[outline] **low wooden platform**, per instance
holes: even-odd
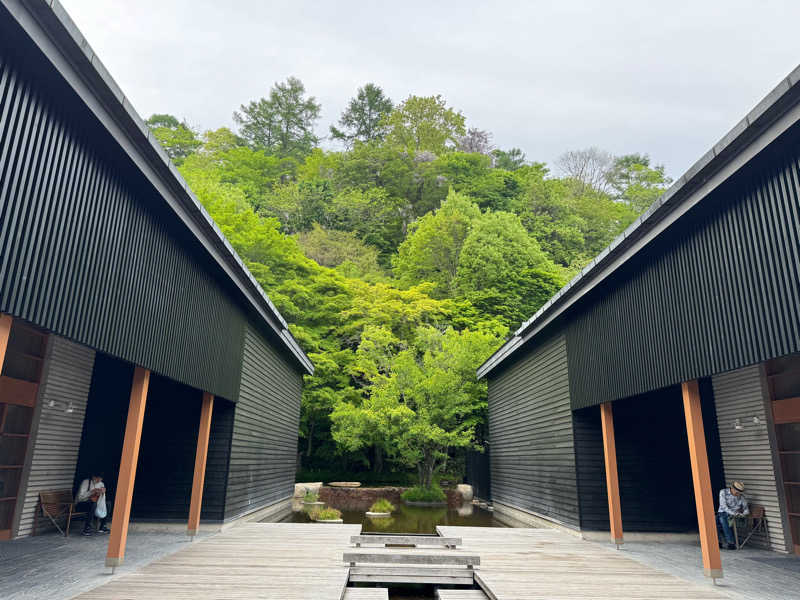
[[[347,587],[343,600],[389,600],[388,592],[388,588],[357,588]]]
[[[488,596],[481,590],[469,589],[439,589],[437,592],[437,600],[488,600]]]
[[[551,529],[482,528],[440,526],[436,529],[443,536],[463,538],[463,551],[481,556],[481,567],[475,571],[475,579],[491,600],[574,600],[580,598],[599,600],[680,599],[691,600],[716,600],[729,597],[712,587],[711,581],[705,584],[694,584],[643,565],[627,557],[625,552],[584,541],[569,534]]]

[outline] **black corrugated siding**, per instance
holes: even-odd
[[[567,365],[567,354],[564,337],[558,336],[544,342],[534,351],[489,381],[489,428],[491,472],[491,493],[494,501],[539,514],[573,527],[579,527],[579,518],[575,460]]]
[[[198,243],[179,224],[149,184],[49,65],[45,64],[31,46],[9,34],[4,43],[0,34],[0,312],[11,314],[86,345],[225,398],[237,398],[245,318],[242,308],[232,299],[231,285],[210,261],[197,259],[203,255]]]
[[[800,350],[800,131],[795,127],[675,224],[595,290],[562,320],[569,348],[569,369],[573,408],[581,408],[745,366]]]
[[[302,376],[259,335],[248,327],[246,332],[239,400],[235,406],[225,518],[229,519],[274,503],[292,495],[296,467]]]

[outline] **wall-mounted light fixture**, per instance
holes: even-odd
[[[734,420],[733,426],[734,430],[741,430],[744,428],[739,418],[738,418]]]

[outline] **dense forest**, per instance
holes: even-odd
[[[200,200],[292,327],[292,332],[317,366],[315,376],[306,378],[303,395],[300,450],[303,473],[323,477],[319,470],[358,474],[363,481],[399,481],[414,477],[427,486],[442,472],[459,473],[465,449],[483,446],[487,385],[475,379],[475,369],[529,316],[644,210],[671,181],[645,154],[614,156],[595,148],[564,153],[553,168],[528,159],[520,148],[495,148],[490,132],[469,127],[466,117],[440,97],[410,96],[396,104],[374,83],[359,88],[336,125],[322,138],[316,130],[322,107],[296,77],[274,84],[267,97],[246,103],[233,113],[236,131],[225,128],[201,132],[170,114],[153,115],[147,122]]]

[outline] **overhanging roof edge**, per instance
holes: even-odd
[[[486,376],[593,287],[610,275],[624,262],[639,251],[683,214],[736,172],[770,142],[800,120],[800,66],[798,66],[774,88],[740,121],[697,161],[635,221],[534,314],[515,331],[514,336],[484,362],[476,371],[478,380]]]
[[[314,365],[289,331],[287,323],[205,209],[199,202],[162,148],[97,56],[58,0],[0,0],[2,4],[81,98],[142,172],[147,177],[176,215],[240,291],[255,311],[272,329],[304,371],[313,375]]]

